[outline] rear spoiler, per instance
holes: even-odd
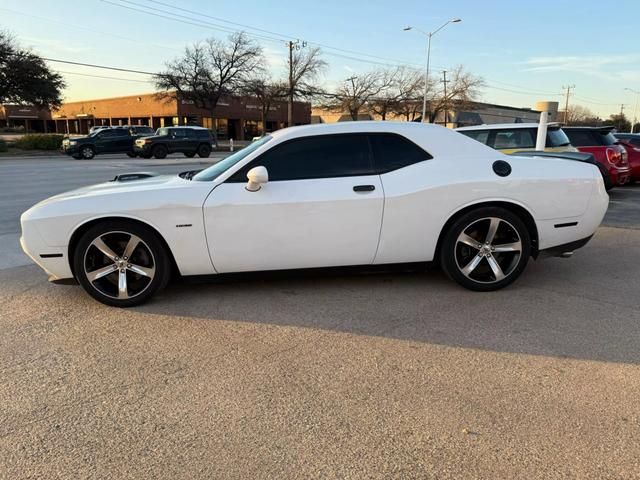
[[[586,163],[597,164],[594,155],[590,153],[578,152],[557,152],[535,151],[521,151],[509,154],[515,156],[540,157],[550,157],[571,160],[578,161]]]

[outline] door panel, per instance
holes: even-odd
[[[372,263],[376,253],[382,220],[383,192],[379,175],[301,180],[275,181],[264,184],[259,192],[250,192],[245,189],[245,183],[224,183],[215,188],[205,202],[204,213],[208,243],[215,269],[220,273],[231,272],[304,268],[367,264]],[[355,192],[355,186],[368,186]]]

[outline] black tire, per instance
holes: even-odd
[[[153,148],[153,156],[157,159],[164,159],[167,155],[168,151],[166,146],[162,145],[158,145]]]
[[[197,152],[198,156],[202,158],[206,158],[210,156],[211,152],[212,151],[210,146],[205,144],[202,144],[198,147]]]
[[[144,153],[140,155],[143,159],[148,159],[152,158],[152,154],[150,153]]]
[[[137,154],[133,152],[126,152],[126,155],[130,158],[136,158],[137,156]]]
[[[197,152],[183,152],[185,157],[191,158],[195,157],[196,153]]]
[[[82,159],[82,155],[78,153],[77,154],[73,154],[72,157],[73,158],[77,160],[78,160]]]
[[[124,220],[108,220],[91,228],[82,235],[73,253],[73,260],[75,277],[87,293],[99,302],[111,306],[124,308],[139,305],[145,302],[153,295],[166,286],[170,279],[172,270],[171,260],[162,242],[154,231],[144,225]],[[135,240],[129,257],[124,257],[131,239]],[[101,251],[96,246],[101,240],[111,255],[104,254],[104,246]],[[101,276],[91,280],[88,275],[102,271]],[[119,281],[125,286],[122,290]]]
[[[92,146],[88,145],[85,145],[80,147],[80,152],[79,152],[82,159],[89,160],[94,158],[95,154],[95,150]]]
[[[501,289],[514,282],[524,270],[531,254],[531,237],[525,224],[520,217],[508,210],[498,207],[481,207],[464,214],[455,220],[444,234],[440,248],[440,264],[445,273],[452,279],[466,288],[476,291],[489,291]],[[496,232],[488,246],[486,242],[491,227],[497,224]],[[506,250],[501,253],[495,249]],[[507,247],[514,251],[506,251]]]

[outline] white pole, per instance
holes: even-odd
[[[546,140],[548,121],[548,112],[544,111],[546,112],[541,112],[540,116],[540,120],[537,133],[537,137],[535,151],[544,151],[546,146]]]
[[[233,152],[234,150],[234,141],[232,137],[230,140],[230,151]]]

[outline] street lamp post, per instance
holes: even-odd
[[[420,33],[424,35],[428,38],[427,49],[427,57],[425,73],[424,84],[423,106],[422,111],[422,122],[425,122],[426,114],[426,108],[429,76],[430,60],[431,40],[432,36],[438,32],[451,23],[457,23],[461,22],[461,18],[454,18],[449,20],[435,30],[431,32],[426,32],[422,30],[412,26],[408,26],[403,29],[404,31],[415,30]]]
[[[627,90],[637,95],[634,110],[633,119],[631,123],[630,133],[634,133],[634,127],[637,121],[637,117],[638,105],[640,101],[640,91],[635,90],[630,88],[625,88],[625,90]]]

